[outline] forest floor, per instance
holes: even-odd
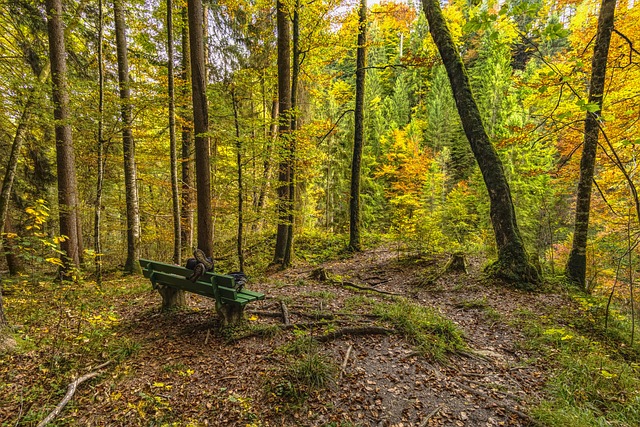
[[[212,300],[190,295],[190,309],[160,314],[160,297],[143,278],[124,276],[107,281],[101,290],[88,284],[80,297],[77,290],[63,290],[36,283],[29,298],[8,287],[5,304],[10,318],[18,318],[25,323],[18,332],[23,350],[0,358],[0,426],[35,425],[61,401],[72,379],[95,371],[98,375],[79,385],[75,395],[55,421],[56,425],[93,426],[201,426],[522,426],[542,424],[530,412],[546,398],[546,384],[558,363],[527,337],[528,326],[561,313],[580,311],[579,304],[562,290],[529,293],[481,280],[480,266],[470,261],[469,272],[443,275],[434,281],[425,280],[443,267],[446,259],[412,259],[384,247],[314,266],[300,265],[285,271],[273,272],[247,285],[248,289],[264,292],[268,297],[247,307],[248,327],[221,333]],[[48,317],[31,308],[49,302],[52,314]],[[288,310],[290,325],[284,325],[283,308]],[[555,339],[560,344],[569,335]]]

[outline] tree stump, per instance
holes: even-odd
[[[221,320],[221,327],[224,328],[237,326],[244,322],[244,305],[236,304],[224,304],[220,305],[217,305],[216,310]]]
[[[187,307],[186,294],[183,290],[176,289],[168,286],[162,285],[158,285],[158,291],[162,297],[162,311],[167,311],[174,310],[180,308]]]
[[[452,256],[447,263],[444,268],[444,273],[453,273],[451,272],[460,273],[467,273],[466,261],[464,253],[460,252],[455,252]]]

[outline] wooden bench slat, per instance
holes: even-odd
[[[215,298],[214,290],[212,285],[198,281],[194,283],[182,277],[172,274],[155,270],[149,276],[149,278],[157,283],[173,287],[208,297]]]

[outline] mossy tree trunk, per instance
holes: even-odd
[[[616,0],[603,0],[600,10],[597,33],[592,60],[592,68],[588,104],[597,105],[597,110],[592,112],[587,111],[585,121],[583,148],[580,165],[580,175],[577,192],[574,231],[572,247],[566,267],[566,276],[586,290],[586,251],[588,235],[590,203],[599,133],[599,122],[601,114],[606,72],[606,66],[612,31],[613,31]]]
[[[354,123],[354,143],[351,170],[350,207],[350,226],[349,249],[353,251],[361,251],[360,220],[360,188],[362,156],[364,141],[364,101],[366,66],[367,5],[366,0],[360,0],[358,42],[356,62],[356,83]]]
[[[490,215],[498,249],[498,260],[488,268],[488,272],[494,277],[502,279],[519,287],[530,288],[541,281],[538,272],[530,262],[517,225],[515,212],[508,184],[501,161],[485,130],[478,107],[472,94],[467,73],[457,48],[454,43],[437,0],[422,0],[424,11],[429,23],[430,32],[439,51],[448,74],[454,97],[464,130],[482,174],[490,199]]]
[[[278,168],[277,199],[277,206],[278,220],[274,258],[273,263],[277,265],[283,265],[285,261],[289,231],[288,222],[289,218],[290,184],[291,173],[288,155],[284,149],[289,143],[291,116],[291,78],[290,25],[288,13],[284,2],[278,0],[276,5],[277,31],[277,51],[279,118],[279,137],[282,142],[279,146],[280,159]]]

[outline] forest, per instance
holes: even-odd
[[[640,9],[635,0],[163,0],[0,0],[0,99],[4,112],[0,117],[0,235],[0,426],[43,425],[442,426],[467,425],[640,426],[640,346],[636,337],[637,283],[640,272],[640,210],[636,155],[640,149]],[[238,322],[228,322],[217,290],[208,298],[157,284],[144,259],[183,267],[198,249],[211,260],[217,273],[242,272],[248,289],[265,300],[242,301]]]

